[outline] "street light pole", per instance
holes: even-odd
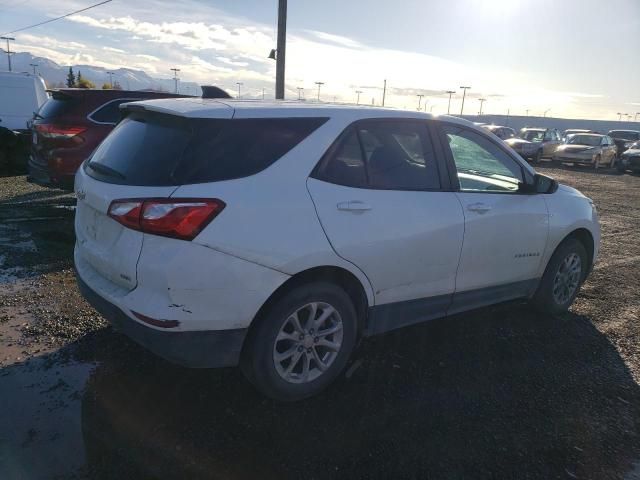
[[[545,110],[543,114],[543,118],[546,118],[547,114],[551,109],[546,109],[548,110]]]
[[[110,85],[113,90],[113,78],[114,72],[108,71],[109,72],[105,72],[109,75],[110,79]]]
[[[383,86],[382,106],[384,107],[385,105],[386,93],[387,81],[385,78]]]
[[[36,75],[36,67],[40,65],[38,64],[32,63],[28,64],[33,68],[33,74]]]
[[[181,70],[178,68],[171,68],[170,70],[174,72],[174,78],[175,90],[174,88],[176,95],[178,92],[178,80],[177,73]]]
[[[357,95],[357,100],[356,104],[359,105],[360,94],[363,93],[361,90],[356,90],[356,92],[355,92]]]
[[[303,98],[304,94],[304,88],[302,87],[297,87],[298,95],[298,100],[301,100]]]
[[[265,100],[265,87],[262,87],[262,100]]]
[[[236,98],[240,99],[241,97],[241,86],[244,84],[241,82],[236,82],[236,83],[238,87],[238,97]]]
[[[422,110],[421,109],[421,104],[422,98],[425,96],[422,94],[417,94],[418,100],[419,98],[417,110],[418,111]]]
[[[527,109],[526,111],[526,115],[528,118],[529,114],[529,109]]]
[[[285,87],[285,65],[286,43],[287,4],[287,0],[279,0],[278,5],[278,24],[276,54],[276,90],[275,95],[276,99],[284,99]]]
[[[480,105],[479,115],[482,115],[483,108],[483,104],[486,100],[485,98],[481,98],[479,99]]]
[[[448,105],[447,112],[448,116],[450,113],[450,109],[451,99],[453,94],[457,92],[453,91],[448,91],[444,92],[449,94]]]
[[[321,86],[324,85],[324,82],[318,82],[320,81],[314,83],[317,85],[318,85],[317,96],[317,100],[320,101],[320,94]]]
[[[15,41],[15,38],[11,37],[1,36],[3,37],[0,37],[1,40],[6,40],[7,47],[6,51],[8,60],[8,69],[10,73],[12,70],[11,56],[12,52],[10,50],[10,46],[9,42],[11,41]]]
[[[463,115],[464,103],[465,103],[466,91],[472,87],[468,86],[460,86],[460,89],[463,89],[463,97],[462,102],[460,115]]]
[[[640,116],[640,112],[637,112],[635,113],[634,122],[637,122],[637,118],[639,114]]]

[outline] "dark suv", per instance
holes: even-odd
[[[616,145],[617,149],[617,153],[618,157],[636,142],[640,140],[640,131],[630,130],[610,130],[607,135],[613,139]]]
[[[34,116],[31,152],[29,160],[29,181],[43,185],[72,189],[75,173],[81,164],[112,130],[120,118],[119,106],[123,103],[144,99],[179,97],[184,96],[161,92],[84,89],[62,89],[51,91],[51,97]]]

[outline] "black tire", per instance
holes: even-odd
[[[583,244],[575,238],[568,238],[559,245],[549,261],[537,290],[533,298],[533,303],[536,307],[540,311],[554,315],[566,312],[573,302],[579,291],[581,286],[585,279],[588,267],[588,258],[586,250]],[[576,254],[580,257],[581,267],[580,277],[576,288],[564,302],[559,302],[554,295],[554,280],[563,262],[572,254]]]
[[[534,156],[534,162],[538,164],[541,163],[542,159],[543,153],[542,149],[539,149]]]
[[[267,396],[279,401],[296,401],[315,395],[330,385],[345,367],[356,342],[358,324],[356,310],[349,295],[339,286],[323,281],[319,281],[295,287],[274,303],[256,320],[250,331],[244,347],[241,362],[241,369],[249,381],[260,391]],[[312,302],[319,302],[331,305],[338,313],[342,322],[342,344],[335,358],[325,371],[316,378],[304,383],[292,383],[286,380],[278,372],[274,355],[276,339],[283,325],[294,312]]]
[[[616,169],[617,173],[622,174],[624,174],[626,170],[621,160],[619,159],[617,160],[619,160],[616,165]]]

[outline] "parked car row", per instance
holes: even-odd
[[[516,135],[514,130],[508,127],[493,125],[483,125],[481,126],[503,140],[522,157],[528,161],[539,162],[546,158],[561,163],[565,163],[589,165],[596,169],[605,166],[611,168],[618,165],[618,171],[635,170],[636,155],[632,152],[625,156],[625,152],[640,141],[640,131],[626,130],[613,130],[604,135],[589,129],[567,129],[561,135],[557,129],[525,127]]]

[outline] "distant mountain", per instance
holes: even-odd
[[[91,81],[99,88],[105,83],[109,83],[109,76],[106,72],[111,71],[115,73],[114,78],[124,89],[133,90],[153,89],[174,92],[174,80],[169,78],[153,78],[143,71],[126,68],[120,68],[115,70],[108,70],[102,67],[87,65],[71,65],[75,74],[80,70],[82,77]],[[12,70],[19,72],[30,72],[34,71],[30,64],[38,64],[37,71],[44,79],[49,88],[62,83],[66,84],[66,78],[68,73],[69,65],[60,65],[48,58],[34,56],[27,52],[19,52],[12,55]],[[193,82],[179,82],[179,93],[200,96],[201,92],[200,86]],[[0,63],[0,68],[4,69],[7,64],[3,54]]]

